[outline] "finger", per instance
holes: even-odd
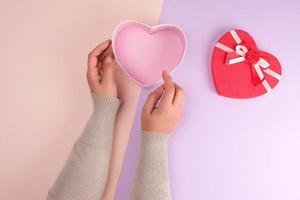
[[[112,50],[112,46],[110,44],[109,47],[108,47],[102,52],[100,56],[98,56],[98,61],[103,62],[103,61],[106,57],[106,56],[110,54],[113,55],[114,58],[113,52]]]
[[[164,70],[162,74],[164,82],[163,87],[164,89],[162,97],[160,104],[160,105],[165,106],[173,105],[172,104],[175,92],[175,89],[174,84],[170,75],[165,71]]]
[[[100,79],[100,81],[103,76],[102,63],[101,61],[98,61],[97,67],[97,71]]]
[[[111,55],[107,55],[105,59],[104,59],[102,64],[101,67],[102,74],[101,81],[104,82],[109,82],[114,80],[114,64],[113,59]]]
[[[108,48],[110,44],[110,40],[107,40],[99,45],[93,50],[89,53],[88,58],[88,74],[93,75],[98,75],[95,73],[98,73],[97,65],[98,63],[98,56],[100,56],[103,51]]]
[[[183,89],[175,83],[174,86],[175,84],[175,93],[173,103],[174,106],[182,108],[180,107],[182,107],[184,103],[185,95]]]
[[[156,106],[158,102],[162,95],[163,91],[163,87],[161,86],[156,89],[156,90],[149,94],[149,95],[145,103],[143,110],[147,113],[151,113]]]

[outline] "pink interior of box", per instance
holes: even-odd
[[[137,22],[127,21],[118,26],[114,32],[113,41],[113,47],[115,55],[119,63],[128,75],[140,84],[140,85],[145,86],[151,85],[161,79],[161,73],[164,69],[171,72],[178,66],[182,59],[186,48],[186,41],[184,33],[176,26],[168,25],[159,25],[152,28],[146,25]]]

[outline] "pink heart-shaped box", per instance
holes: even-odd
[[[146,87],[160,81],[162,70],[165,70],[169,72],[173,72],[181,62],[184,56],[186,49],[186,37],[183,31],[178,26],[167,24],[162,24],[151,27],[142,23],[134,21],[124,21],[116,27],[113,34],[112,41],[112,48],[117,61],[122,69],[136,82],[143,87]]]

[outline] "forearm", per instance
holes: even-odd
[[[169,135],[164,133],[156,133],[143,131],[141,135],[141,152],[137,170],[134,181],[133,189],[130,196],[131,200],[169,200],[170,198],[169,180],[168,171],[168,162],[167,143]]]
[[[113,133],[115,117],[120,103],[118,99],[114,97],[106,97],[95,94],[92,94],[94,109],[93,113],[80,137],[74,145],[72,151],[67,160],[54,185],[49,192],[48,199],[59,200],[80,200],[84,199],[93,200],[100,200],[102,193],[104,189],[108,170],[113,138]]]

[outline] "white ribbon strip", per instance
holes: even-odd
[[[240,38],[235,30],[234,30],[230,31],[230,32],[232,36],[238,45],[239,44],[242,42]]]
[[[267,92],[270,92],[272,89],[266,80],[263,80],[262,83],[265,88]]]
[[[264,72],[273,77],[277,79],[278,80],[282,79],[281,78],[281,75],[272,70],[268,68],[262,71],[264,71]]]
[[[259,62],[260,66],[264,68],[268,68],[270,65],[265,59],[261,58],[260,58],[258,62]]]
[[[245,57],[236,57],[238,58],[230,59],[228,64],[230,64],[228,65],[234,64],[245,61]]]
[[[259,63],[257,63],[253,65],[255,70],[256,70],[257,73],[260,79],[263,80],[264,79],[264,75],[260,67]]]
[[[240,38],[235,30],[231,30],[230,33],[238,45],[236,46],[235,51],[229,47],[223,44],[218,42],[216,45],[216,47],[226,52],[231,53],[229,52],[234,52],[239,55],[240,55],[240,57],[234,58],[229,60],[228,64],[231,65],[231,64],[235,64],[240,62],[244,62],[246,60],[244,56],[248,51],[247,47],[239,44],[242,42]],[[264,78],[263,70],[266,73],[271,76],[279,80],[281,79],[281,75],[272,70],[268,68],[270,65],[265,59],[261,58],[259,58],[259,60],[255,65],[254,63],[254,68],[256,71],[259,77],[262,81],[262,85],[263,85],[267,92],[269,92],[272,90],[269,84]]]
[[[234,52],[234,50],[227,46],[223,44],[219,43],[218,44],[217,42],[216,47],[226,52]]]

